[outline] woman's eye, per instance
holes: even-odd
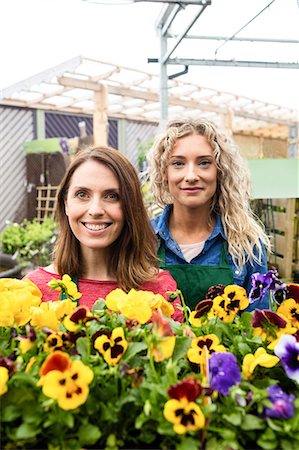
[[[86,198],[87,195],[86,192],[82,191],[78,191],[75,195],[76,197],[82,199]]]
[[[183,166],[183,162],[181,161],[173,161],[172,164],[173,166],[178,167]]]
[[[109,200],[119,200],[120,198],[119,194],[115,192],[111,192],[107,194],[106,197]]]
[[[207,167],[211,165],[213,163],[209,160],[204,160],[200,162],[200,165],[204,167]]]

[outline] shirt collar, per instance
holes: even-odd
[[[173,209],[173,205],[169,203],[164,209],[162,213],[155,221],[155,230],[156,234],[160,235],[164,239],[169,236],[170,232],[169,231],[169,220],[170,214]],[[224,240],[227,240],[227,237],[225,235],[223,226],[220,214],[216,214],[216,223],[214,228],[208,240],[211,240],[219,235],[221,235]]]

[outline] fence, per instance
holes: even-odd
[[[284,278],[289,281],[294,278],[294,273],[299,271],[299,199],[291,198],[289,199],[277,199],[259,200],[254,202],[254,208],[256,213],[264,224],[267,232],[270,236],[273,250],[273,252],[269,257],[269,264],[277,266],[280,277]]]

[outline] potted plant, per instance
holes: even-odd
[[[231,450],[269,449],[296,450],[299,445],[298,425],[299,421],[299,344],[296,338],[299,328],[299,285],[283,285],[271,270],[267,275],[256,276],[254,288],[248,299],[242,288],[232,285],[211,287],[205,300],[192,312],[184,305],[185,324],[170,319],[171,305],[162,296],[147,292],[133,290],[127,294],[118,288],[95,303],[92,311],[76,303],[81,296],[68,274],[48,284],[57,291],[58,302],[42,302],[40,290],[30,280],[0,280],[0,349],[1,443],[4,448],[63,450],[97,449],[114,450],[120,449]],[[258,302],[268,289],[275,304],[271,302],[271,310],[258,310]],[[257,307],[254,312],[243,311],[250,301],[257,301]],[[66,300],[59,300],[62,293],[67,296]],[[170,296],[182,295],[179,291]]]

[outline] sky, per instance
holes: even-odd
[[[146,59],[159,57],[160,40],[155,26],[164,7],[162,3],[146,2],[119,4],[120,0],[103,0],[99,3],[77,0],[0,0],[0,59],[1,63],[0,78],[0,90],[79,55],[150,72],[159,73],[159,65],[154,63],[149,64]],[[224,67],[190,66],[189,73],[183,80],[191,79],[202,86],[229,92],[299,110],[299,69],[232,68]],[[257,14],[265,6],[271,3],[271,0],[212,0],[212,5],[208,7],[190,31],[191,34],[231,36]],[[299,0],[275,0],[266,10],[239,33],[240,37],[259,37],[275,39],[295,39],[299,41]],[[253,59],[294,62],[299,62],[299,44],[263,44],[258,48],[254,43],[228,44],[220,47],[217,54],[218,58]],[[172,56],[186,58],[214,58],[215,50],[221,45],[221,41],[202,41],[185,39]],[[173,26],[173,33],[181,32],[195,9],[188,6]],[[168,67],[169,74],[173,71],[174,67]],[[217,7],[217,15],[213,14]]]

